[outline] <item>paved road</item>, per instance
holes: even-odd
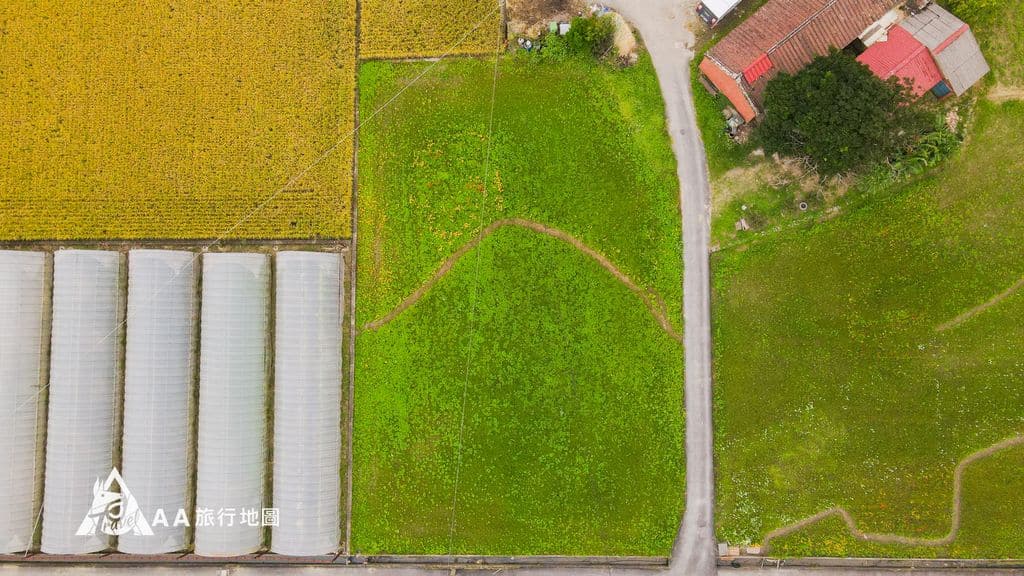
[[[618,11],[638,28],[653,59],[666,104],[668,125],[677,162],[683,223],[684,281],[686,445],[686,505],[684,517],[672,556],[671,573],[692,576],[712,576],[715,572],[714,497],[711,368],[711,350],[709,272],[709,207],[710,191],[704,149],[697,128],[689,76],[693,35],[684,27],[695,5],[695,0],[603,0],[606,5]]]

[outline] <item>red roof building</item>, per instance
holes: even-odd
[[[881,78],[896,76],[908,80],[915,95],[919,96],[934,88],[937,94],[952,91],[959,95],[988,72],[988,67],[968,26],[945,10],[933,3],[922,9],[903,7],[904,0],[770,0],[708,51],[699,67],[704,76],[726,97],[745,120],[749,121],[757,117],[766,84],[779,72],[796,73],[817,57],[827,54],[829,50],[858,46],[863,52],[858,59]]]
[[[843,48],[855,39],[871,25],[901,2],[901,0],[770,0],[708,51],[700,67],[711,82],[728,97],[739,113],[749,122],[755,117],[766,83],[780,71],[796,73],[817,56],[827,54],[830,48]],[[718,69],[709,75],[706,71],[714,68]]]
[[[901,26],[896,25],[888,33],[887,39],[875,42],[856,59],[869,67],[876,76],[883,79],[894,77],[901,78],[909,84],[915,97],[920,97],[943,81],[943,77],[929,50]]]

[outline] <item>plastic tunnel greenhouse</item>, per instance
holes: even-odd
[[[111,472],[120,323],[119,281],[120,255],[115,252],[75,250],[56,251],[54,259],[53,302],[48,422],[41,545],[42,552],[60,554],[77,554],[101,551],[109,546],[109,538],[89,522],[98,516],[93,514],[94,484],[97,480],[102,484]],[[89,534],[81,536],[75,535],[81,528]]]
[[[118,537],[118,549],[125,553],[154,554],[178,551],[186,546],[186,526],[173,524],[178,511],[186,509],[188,489],[189,400],[192,380],[195,297],[194,255],[189,252],[154,250],[134,250],[129,253],[128,268],[129,274],[126,325],[125,380],[122,475],[145,518],[151,522],[159,509],[166,516],[167,524],[150,522],[151,535],[129,532]]]
[[[195,531],[195,553],[207,556],[236,556],[255,552],[262,546],[263,530],[258,522],[243,522],[243,515],[252,510],[259,512],[264,505],[266,442],[267,341],[270,269],[268,256],[262,254],[212,253],[204,256],[201,325],[197,483]]]
[[[272,530],[271,551],[286,555],[309,556],[333,553],[340,547],[340,522],[339,515],[341,434],[340,429],[341,375],[341,258],[339,254],[311,252],[280,252],[277,257],[276,280],[275,388],[273,502],[279,513],[279,525]]]
[[[0,553],[11,553],[27,550],[31,547],[35,523],[35,492],[37,472],[42,463],[37,460],[36,429],[39,416],[45,310],[45,254],[37,252],[0,251],[0,362],[0,420],[6,428],[0,439],[0,513]]]

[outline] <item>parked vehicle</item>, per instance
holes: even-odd
[[[697,4],[696,10],[698,14],[705,22],[709,27],[713,27],[735,8],[742,0],[703,0]]]

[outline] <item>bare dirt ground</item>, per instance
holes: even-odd
[[[830,203],[840,197],[848,190],[848,182],[840,178],[833,178],[823,182],[813,170],[808,169],[798,160],[784,159],[768,159],[749,165],[741,166],[731,169],[712,183],[712,216],[718,215],[735,198],[747,192],[754,190],[763,185],[779,188],[797,183],[804,197],[817,194]]]
[[[451,270],[458,261],[487,238],[502,228],[514,226],[523,228],[558,239],[574,247],[594,260],[643,301],[644,305],[666,333],[676,341],[682,342],[682,336],[674,327],[669,319],[666,307],[662,298],[652,291],[643,289],[602,254],[566,232],[534,221],[518,218],[510,218],[496,221],[487,226],[473,239],[459,247],[437,270],[434,274],[388,314],[363,326],[363,330],[375,330],[392,321],[418,301]]]
[[[987,99],[996,103],[1000,103],[1012,100],[1024,100],[1024,87],[1016,86],[1010,86],[1001,84],[997,84],[987,93]]]
[[[539,36],[546,32],[548,23],[552,21],[568,21],[573,17],[583,14],[586,9],[586,3],[582,0],[507,0],[508,27],[511,34],[534,38]]]

